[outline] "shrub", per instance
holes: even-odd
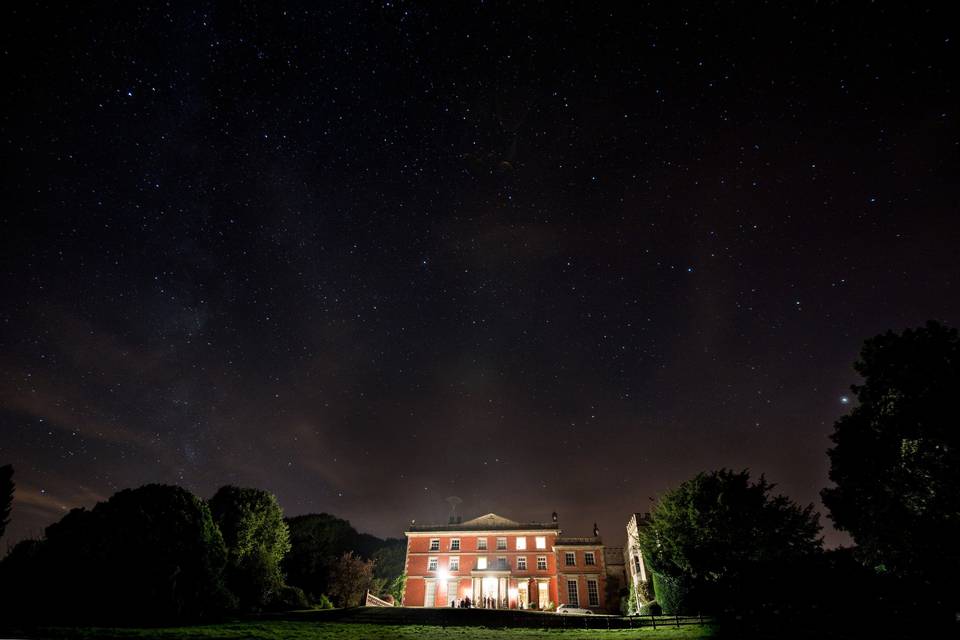
[[[663,611],[661,606],[654,600],[641,604],[639,611],[639,615],[662,615]]]
[[[317,600],[314,604],[314,609],[330,609],[335,608],[330,600],[325,594],[321,594]]]
[[[692,613],[692,599],[689,587],[683,579],[664,575],[654,572],[653,579],[655,596],[663,611],[670,615]]]
[[[297,587],[289,585],[282,585],[276,591],[273,599],[269,604],[269,609],[276,611],[286,611],[308,609],[311,605],[306,595],[303,590]]]

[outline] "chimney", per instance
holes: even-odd
[[[599,537],[599,529],[597,525],[597,523],[594,523],[593,529],[593,533],[594,537]]]
[[[555,510],[552,514],[552,521],[555,523],[559,522],[558,521],[558,514]]]

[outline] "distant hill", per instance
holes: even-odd
[[[315,599],[327,592],[328,573],[331,563],[348,551],[363,558],[376,561],[374,572],[381,588],[390,584],[398,575],[403,574],[406,544],[404,540],[391,538],[381,539],[372,535],[358,532],[348,521],[326,513],[301,515],[286,519],[290,532],[291,549],[284,560],[283,567],[287,577],[287,583],[302,588]]]

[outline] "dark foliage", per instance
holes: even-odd
[[[6,527],[9,524],[15,486],[13,479],[13,466],[8,464],[0,467],[0,539],[4,535]]]
[[[328,593],[335,605],[341,607],[353,607],[362,604],[365,593],[371,587],[373,580],[373,561],[365,560],[356,556],[351,551],[341,555],[330,567],[328,579]]]
[[[225,574],[227,586],[238,599],[241,609],[247,611],[261,609],[279,597],[283,581],[280,565],[290,547],[289,534],[280,505],[271,493],[257,489],[226,486],[220,489],[209,502],[212,515],[224,539],[228,553]]]
[[[403,571],[403,564],[405,556],[405,542],[393,539],[383,540],[367,534],[358,533],[347,521],[324,513],[297,516],[287,520],[290,533],[291,549],[284,560],[283,567],[289,584],[299,586],[314,600],[329,592],[329,579],[334,562],[340,559],[344,553],[354,553],[358,558],[374,560],[373,572],[381,591],[389,591]]]
[[[206,504],[182,488],[162,485],[151,485],[122,491],[90,510],[75,509],[47,529],[45,541],[22,545],[0,566],[1,582],[14,581],[13,593],[3,594],[12,598],[15,612],[25,620],[148,624],[199,620],[223,608],[230,598],[223,586],[221,576],[226,559],[226,548]]]
[[[866,340],[855,368],[865,381],[852,389],[859,403],[848,414],[836,422],[829,454],[831,463],[830,478],[837,486],[823,490],[822,497],[837,528],[850,532],[857,543],[857,555],[874,570],[907,579],[915,590],[926,591],[929,598],[957,600],[956,576],[960,569],[960,445],[960,343],[957,331],[931,321],[925,327],[896,334],[891,332]]]
[[[811,505],[801,508],[784,496],[770,494],[774,486],[762,478],[751,484],[748,471],[736,472],[725,470],[701,473],[664,495],[653,512],[650,525],[641,530],[641,543],[653,569],[656,597],[666,613],[718,612],[735,609],[745,600],[756,605],[777,598],[782,587],[777,583],[793,566],[807,561],[820,551],[818,517]]]

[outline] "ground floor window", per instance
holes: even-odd
[[[599,604],[599,599],[598,582],[595,580],[588,580],[587,583],[588,599],[590,607],[598,607],[600,603]]]
[[[577,580],[567,580],[568,598],[568,604],[575,606],[575,607],[579,605],[577,584]]]

